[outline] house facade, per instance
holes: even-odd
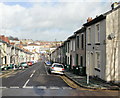
[[[0,40],[1,44],[0,46],[1,54],[1,63],[5,65],[7,64],[7,51],[6,53],[7,47],[7,43],[4,41]]]
[[[97,17],[89,22],[83,25],[86,27],[86,60],[86,64],[87,70],[86,68],[87,75],[92,76],[96,76],[106,81],[110,82],[120,82],[120,66],[119,68],[120,60],[119,55],[120,55],[118,51],[120,48],[119,35],[120,37],[120,22],[119,18],[120,12],[120,6],[116,8],[115,8],[104,14]]]
[[[66,52],[65,57],[67,69],[71,70],[69,69],[71,69],[70,62],[70,40],[68,38],[66,42],[65,40],[65,44]]]
[[[4,42],[4,39],[7,39],[9,38],[5,38],[3,35],[2,38],[0,40],[0,68],[3,68],[8,69],[6,68],[12,65],[10,64],[14,64],[18,65],[22,62],[24,62],[31,61],[31,57],[32,53],[30,52],[15,46],[16,45],[11,45],[10,43],[6,42],[6,40]],[[35,55],[35,57],[39,58],[40,57]]]
[[[119,53],[120,47],[120,4],[119,6],[110,11],[105,14],[106,16],[106,65],[105,78],[106,76],[105,80],[110,81],[116,82],[120,82],[120,51]]]
[[[120,81],[120,51],[119,53],[120,47],[120,5],[116,6],[117,7],[112,6],[112,9],[109,11],[105,13],[95,17],[94,19],[90,18],[87,21],[87,23],[83,24],[83,27],[77,31],[65,41],[64,40],[63,46],[62,46],[65,51],[64,54],[66,55],[59,55],[63,57],[65,61],[64,64],[67,65],[67,69],[72,69],[73,71],[75,66],[75,70],[82,75],[84,74],[85,75],[93,77],[97,77],[108,82],[114,82],[119,83]],[[57,54],[58,51],[56,49],[51,55]],[[59,47],[60,49],[62,48],[60,47]]]
[[[75,46],[76,42],[75,44],[76,40],[75,38],[77,37],[74,35],[70,36],[68,39],[70,40],[69,45],[70,59],[69,57],[70,61],[70,69],[74,69],[74,68],[76,65],[76,57],[75,50]]]
[[[80,67],[79,68],[79,74],[81,75],[85,75],[86,73],[86,43],[85,45],[86,41],[86,31],[85,27],[83,27],[74,33],[76,36],[76,43],[75,47],[76,61],[76,66]]]
[[[104,44],[105,38],[105,34],[106,28],[105,21],[106,21],[104,16],[100,15],[102,16],[97,17],[91,21],[83,25],[86,26],[86,66],[87,70],[86,68],[87,75],[92,76],[99,76],[97,77],[102,78],[104,73],[105,73],[105,69],[104,66],[106,62],[105,59],[105,42]]]

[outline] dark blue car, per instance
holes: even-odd
[[[51,62],[49,61],[45,61],[45,64],[49,66],[51,66]]]

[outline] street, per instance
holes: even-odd
[[[81,88],[77,89],[70,87],[66,81],[64,81],[62,77],[65,77],[59,75],[49,74],[47,71],[47,66],[43,63],[45,62],[39,62],[24,70],[21,70],[17,72],[10,74],[1,78],[2,80],[2,87],[0,87],[1,90],[2,88],[2,96],[118,96],[118,92],[116,91],[112,91],[92,90]]]

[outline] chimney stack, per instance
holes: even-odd
[[[88,17],[87,22],[88,22],[92,21],[92,17]]]
[[[116,2],[111,5],[112,9],[112,10],[120,5],[120,2]]]

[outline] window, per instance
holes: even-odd
[[[65,50],[67,53],[67,44],[65,44]]]
[[[78,54],[76,54],[76,66],[78,66]]]
[[[96,40],[94,41],[99,42],[100,42],[100,27],[98,23],[96,26],[96,31],[95,36],[96,34],[95,38]]]
[[[55,64],[54,67],[57,67],[64,68],[63,65],[59,65]]]
[[[68,54],[69,52],[69,42],[68,44]]]
[[[75,40],[73,40],[73,51],[75,51]]]
[[[96,52],[95,59],[96,64],[95,62],[95,64],[96,68],[100,68],[100,52]]]
[[[65,56],[65,64],[67,64],[67,56]]]
[[[77,48],[79,48],[79,36],[77,36]]]
[[[90,43],[91,41],[91,28],[88,28],[87,37],[87,43]]]
[[[71,49],[69,50],[73,50],[73,41],[71,40],[70,44],[71,43],[70,47]]]
[[[81,49],[84,49],[84,34],[82,34],[81,37]]]
[[[68,65],[69,63],[69,56],[68,58]]]
[[[74,41],[72,41],[72,49],[74,52]]]
[[[80,56],[80,66],[83,66],[83,56]]]

